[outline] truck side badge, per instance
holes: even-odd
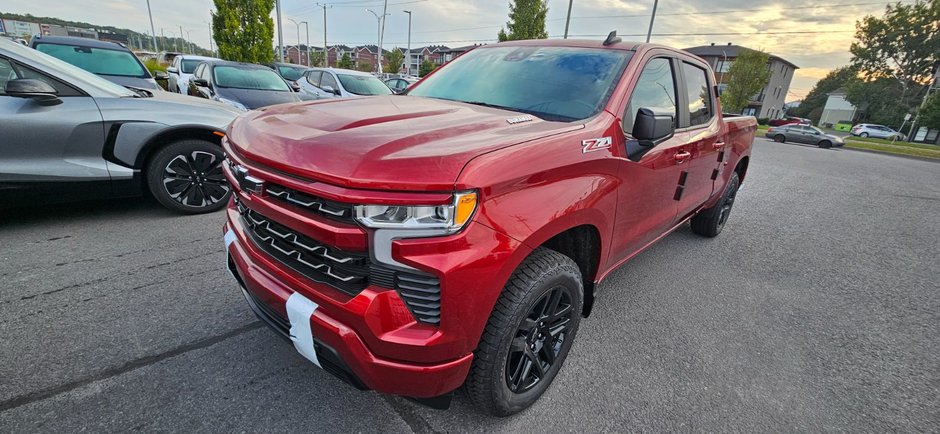
[[[520,123],[529,122],[535,119],[531,116],[527,115],[523,116],[520,116],[506,119],[507,123],[512,124],[516,124]]]
[[[599,138],[582,140],[582,152],[585,153],[602,150],[605,149],[609,149],[612,145],[612,137],[602,137],[604,138]]]

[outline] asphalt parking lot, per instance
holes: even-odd
[[[0,432],[214,431],[265,432],[391,432],[802,431],[940,431],[940,272],[940,163],[859,152],[776,143],[757,138],[750,169],[725,232],[716,239],[701,239],[683,227],[603,281],[594,314],[582,323],[578,338],[559,378],[538,404],[513,418],[495,419],[479,415],[461,395],[449,411],[432,410],[399,398],[358,391],[313,366],[254,318],[223,266],[222,214],[180,217],[145,199],[0,211]]]

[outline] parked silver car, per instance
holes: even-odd
[[[240,112],[221,103],[164,92],[125,88],[63,61],[7,40],[0,40],[0,136],[0,207],[45,202],[60,202],[93,198],[131,196],[147,191],[167,208],[184,213],[210,212],[224,206],[231,192],[222,172],[223,153],[220,144],[225,128]]]
[[[768,129],[765,135],[779,143],[790,142],[802,143],[815,145],[821,148],[840,147],[844,145],[842,138],[834,135],[827,134],[818,128],[812,126],[793,124],[777,127],[772,127]]]
[[[382,95],[389,95],[393,93],[387,85],[371,74],[363,72],[344,69],[330,68],[313,68],[306,71],[303,76],[296,81],[302,92],[320,99],[325,98]]]
[[[905,137],[903,134],[886,126],[874,124],[858,124],[852,127],[851,132],[852,136],[879,138],[890,140],[901,140]]]

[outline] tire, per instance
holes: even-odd
[[[819,148],[828,149],[832,147],[832,143],[829,141],[826,140],[819,142],[818,145]]]
[[[714,237],[720,234],[730,214],[740,182],[738,174],[734,172],[729,180],[726,188],[718,202],[710,208],[701,211],[691,219],[691,228],[693,232],[699,235],[707,237]]]
[[[778,134],[773,137],[774,141],[779,143],[783,143],[786,141],[784,135]]]
[[[174,142],[156,152],[146,166],[144,175],[151,194],[160,204],[173,211],[188,214],[197,214],[215,211],[225,206],[231,194],[231,189],[222,172],[223,151],[218,145],[204,140],[189,139]]]
[[[570,349],[578,328],[583,301],[583,286],[578,266],[571,258],[550,249],[538,248],[517,268],[503,290],[488,321],[475,354],[465,385],[465,390],[471,401],[481,410],[495,416],[506,416],[522,411],[534,403],[547,389],[559,371]],[[545,316],[544,311],[554,311],[552,315]]]
[[[858,135],[863,138],[868,138],[869,136],[870,135],[866,132],[863,132]]]

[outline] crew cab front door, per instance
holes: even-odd
[[[678,62],[681,72],[678,122],[680,129],[687,138],[689,157],[682,165],[682,181],[677,188],[676,195],[678,203],[678,217],[682,219],[694,212],[710,198],[714,190],[720,162],[718,157],[724,149],[722,124],[715,111],[714,83],[708,69],[703,65],[683,60]]]
[[[657,115],[667,115],[677,119],[677,78],[675,60],[671,57],[655,57],[646,61],[624,109],[622,120],[624,135],[622,143],[627,154],[619,170],[621,183],[618,189],[618,202],[610,255],[608,261],[610,266],[619,263],[645,247],[671,228],[675,224],[678,208],[675,193],[684,162],[683,156],[692,154],[686,141],[688,134],[679,133],[652,146],[641,146],[632,134],[637,112],[642,108],[650,109]]]

